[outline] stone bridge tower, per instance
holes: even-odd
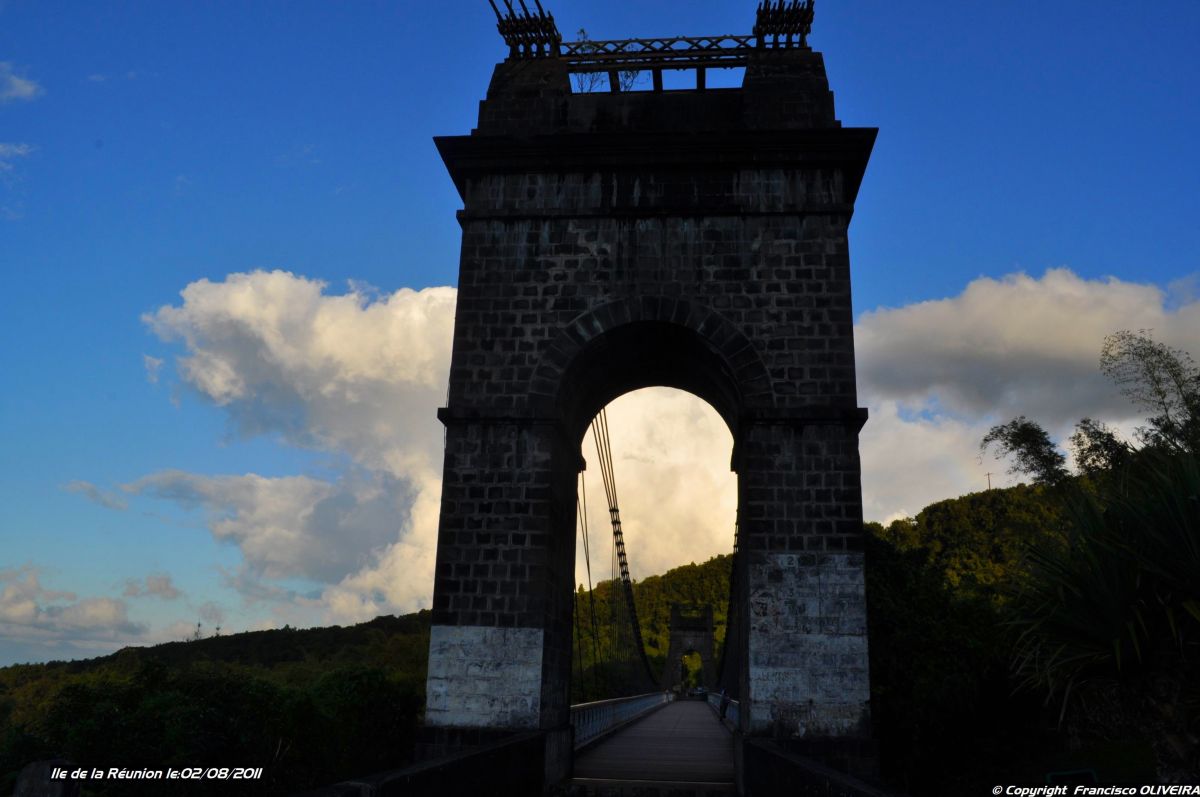
[[[868,734],[868,673],[858,435],[867,413],[857,405],[847,230],[877,130],[840,126],[821,55],[805,43],[811,5],[767,7],[751,36],[562,44],[550,16],[512,15],[500,21],[511,55],[496,67],[473,132],[435,140],[463,201],[459,289],[447,407],[440,410],[446,441],[427,689],[426,728],[444,749],[517,729],[546,732],[548,778],[569,760],[569,693],[576,498],[581,440],[595,412],[622,393],[657,384],[687,390],[712,404],[733,431],[741,535],[734,597],[739,633],[741,719],[744,733],[828,740]],[[744,67],[740,88],[706,88],[707,69]],[[695,70],[695,89],[662,91],[664,69]],[[576,93],[570,77],[577,73],[608,74],[608,91]],[[634,69],[651,73],[651,91],[621,91],[620,74]]]
[[[712,690],[717,682],[714,655],[713,613],[711,605],[689,605],[671,604],[669,643],[661,684],[665,690],[680,685],[681,662],[684,656],[693,651],[699,655],[702,665],[700,684]]]

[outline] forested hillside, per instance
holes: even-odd
[[[258,782],[219,784],[221,794],[281,794],[404,763],[422,710],[429,627],[428,611],[401,617],[383,617],[352,627],[260,631],[122,650],[109,656],[88,660],[0,668],[0,793],[11,793],[18,772],[29,761],[62,757],[81,765],[150,767],[262,766],[265,776]],[[147,793],[132,786],[91,784],[87,794]],[[182,781],[172,784],[174,794],[212,793],[212,786]]]
[[[430,615],[427,611],[400,617],[385,616],[356,626],[247,632],[124,650],[92,660],[0,667],[0,793],[10,793],[19,770],[30,761],[63,757],[75,762],[143,766],[223,766],[235,761],[266,768],[265,781],[244,786],[247,794],[281,793],[405,764],[423,711]],[[700,565],[689,565],[641,581],[635,586],[644,637],[655,665],[660,670],[668,647],[670,603],[712,603],[719,637],[723,638],[730,557],[721,557]],[[607,610],[612,583],[600,582],[594,591],[597,611]],[[600,628],[599,643],[611,647],[610,625]],[[204,793],[203,786],[180,784],[181,793]],[[584,589],[579,604],[588,607],[593,596]],[[122,786],[92,792],[120,795]],[[237,793],[227,782],[221,793]]]
[[[620,582],[616,583],[617,594],[613,592],[614,581],[603,581],[590,594],[581,584],[575,596],[576,626],[572,691],[572,702],[585,702],[631,691],[641,682],[630,676],[642,673],[641,665],[631,655],[631,644],[627,637],[617,638],[625,615],[620,609]],[[711,605],[713,611],[715,648],[713,657],[719,661],[725,634],[732,555],[713,557],[703,564],[690,564],[634,582],[633,588],[641,634],[651,672],[656,679],[661,675],[669,648],[671,604]]]

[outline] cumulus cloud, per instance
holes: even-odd
[[[373,554],[399,538],[409,495],[402,482],[384,473],[358,475],[333,483],[304,476],[270,478],[254,475],[208,477],[179,471],[165,471],[147,476],[125,487],[131,493],[169,500],[188,508],[201,508],[207,515],[209,529],[216,539],[237,545],[254,574],[271,579],[302,578],[329,583],[370,564]]]
[[[1023,274],[973,280],[959,296],[863,313],[856,328],[860,399],[873,413],[861,437],[866,517],[881,520],[917,511],[930,502],[985,488],[987,471],[1004,471],[1004,465],[979,456],[978,443],[991,425],[1022,414],[1036,420],[1061,440],[1084,415],[1130,430],[1140,414],[1099,371],[1099,354],[1105,336],[1121,329],[1149,329],[1161,341],[1183,349],[1195,349],[1200,336],[1200,302],[1180,298],[1183,292],[1113,279],[1087,280],[1066,269],[1050,269],[1040,279]],[[993,476],[993,485],[1011,482],[1006,476]]]
[[[165,600],[175,600],[183,594],[173,585],[171,576],[167,574],[150,574],[140,581],[136,579],[127,579],[122,596],[135,598],[146,597],[156,597]]]
[[[1188,303],[1171,312],[1166,306],[1166,294],[1158,287],[1115,280],[1086,280],[1065,269],[1052,269],[1039,279],[1023,274],[973,280],[959,296],[862,314],[856,329],[860,389],[865,397],[897,400],[913,406],[937,401],[941,410],[966,416],[1027,414],[1054,426],[1074,421],[1082,412],[1110,416],[1128,416],[1132,411],[1127,402],[1097,368],[1103,338],[1120,329],[1153,329],[1160,340],[1188,347],[1200,338],[1200,304]]]
[[[106,508],[121,511],[128,509],[128,502],[119,495],[102,489],[90,482],[79,480],[74,480],[62,486],[65,491],[81,495],[96,504]]]
[[[349,453],[360,465],[401,475],[429,466],[431,451],[440,450],[441,431],[431,419],[445,391],[456,292],[452,288],[404,289],[374,300],[360,287],[343,294],[325,294],[325,283],[277,271],[230,275],[224,282],[197,281],[182,291],[183,305],[163,307],[143,319],[163,340],[181,340],[189,354],[175,361],[181,378],[198,392],[228,411],[240,435],[278,434],[291,444]]]
[[[31,79],[17,74],[12,62],[0,62],[0,105],[19,100],[31,100],[42,94],[44,90],[38,83]]]
[[[990,427],[989,423],[977,419],[972,422],[937,414],[911,414],[903,411],[900,402],[889,400],[869,401],[870,419],[860,435],[860,452],[865,519],[883,522],[914,515],[930,503],[987,488],[987,472],[992,472],[992,485],[999,487],[1009,483],[1002,464],[980,458],[979,443]]]
[[[0,637],[11,643],[36,644],[43,646],[66,645],[74,649],[93,647],[110,650],[114,644],[127,644],[140,641],[146,633],[146,626],[129,620],[126,605],[122,600],[104,597],[81,598],[72,592],[49,589],[41,584],[41,568],[29,564],[16,568],[0,569]]]
[[[649,388],[621,396],[606,408],[623,531],[633,576],[640,579],[688,562],[700,562],[732,551],[737,500],[737,479],[730,469],[733,441],[728,427],[711,406],[687,392],[666,388]],[[611,531],[596,449],[590,432],[585,437],[582,452],[588,466],[585,472],[590,533],[593,543],[592,578],[609,578]],[[582,546],[577,544],[577,560],[582,563]]]
[[[249,569],[232,582],[246,595],[279,587],[255,582],[264,579],[304,578],[323,584],[333,620],[360,620],[387,611],[408,611],[428,602],[436,540],[442,437],[435,413],[445,394],[456,291],[451,288],[403,289],[382,297],[357,284],[340,294],[327,292],[325,283],[277,271],[230,275],[223,282],[198,281],[184,288],[181,305],[163,307],[143,319],[164,340],[181,342],[186,352],[174,362],[181,380],[201,396],[226,410],[236,436],[273,435],[289,444],[348,455],[353,465],[334,483],[306,477],[200,476],[171,470],[153,474],[127,486],[133,492],[205,509],[213,535],[240,546]]]

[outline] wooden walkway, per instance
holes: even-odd
[[[732,784],[734,780],[732,736],[704,701],[682,700],[670,704],[586,750],[575,758],[574,774],[575,780],[646,781],[700,784]]]

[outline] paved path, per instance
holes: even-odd
[[[662,781],[686,783],[732,783],[734,779],[732,736],[705,701],[685,700],[672,703],[586,750],[575,758],[575,779]]]

